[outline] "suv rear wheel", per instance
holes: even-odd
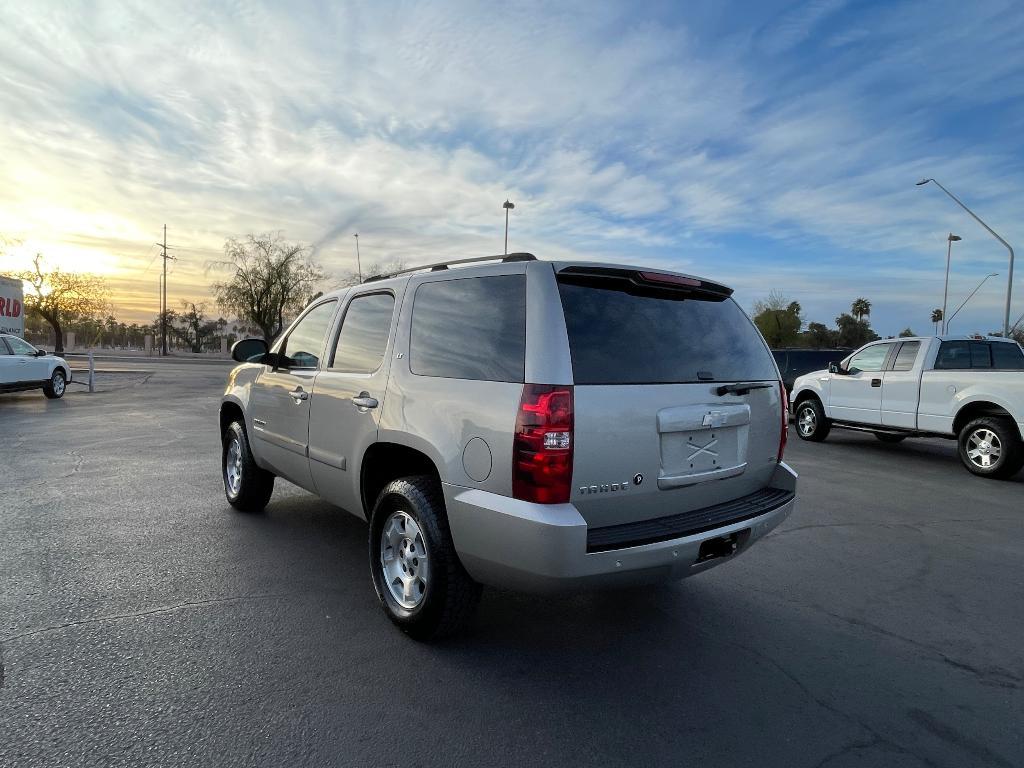
[[[222,472],[226,497],[230,505],[239,511],[258,512],[264,509],[272,496],[275,476],[257,465],[252,455],[244,427],[239,421],[233,421],[226,429],[223,437],[222,456]]]
[[[392,481],[379,495],[372,514],[369,535],[369,553],[373,582],[380,601],[391,621],[417,640],[431,640],[452,634],[464,628],[473,616],[482,590],[466,572],[457,556],[446,519],[441,490],[436,481],[425,475]]]
[[[1002,479],[1012,476],[1024,465],[1024,446],[1015,426],[1009,419],[987,416],[970,421],[961,431],[958,439],[960,460],[970,472],[980,476]]]
[[[815,397],[810,397],[797,405],[795,416],[798,437],[804,440],[819,442],[825,440],[831,429],[831,424],[825,415],[822,405]]]

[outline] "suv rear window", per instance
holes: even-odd
[[[772,357],[756,329],[733,300],[696,295],[685,291],[643,288],[624,281],[595,281],[582,277],[559,275],[559,287],[569,339],[575,384],[605,384],[682,383],[711,381],[776,380],[778,375]]]
[[[416,290],[413,308],[410,350],[410,369],[414,374],[450,378],[523,383],[525,376],[526,315],[526,275],[501,275],[488,277],[465,278],[423,283]]]

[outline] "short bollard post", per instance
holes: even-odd
[[[95,373],[93,353],[90,351],[88,355],[89,370],[88,377],[88,391],[92,394],[95,390]]]

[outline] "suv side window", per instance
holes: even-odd
[[[855,355],[850,361],[848,368],[851,373],[858,372],[872,372],[881,371],[889,352],[893,345],[894,344],[879,344],[868,347]]]
[[[319,305],[308,312],[291,331],[280,348],[278,367],[284,369],[318,368],[319,358],[329,326],[335,310],[336,302],[332,300]]]
[[[12,351],[12,354],[17,355],[34,356],[36,353],[36,349],[30,344],[15,336],[6,337],[6,340]]]
[[[499,275],[486,277],[464,278],[423,283],[416,289],[413,307],[410,346],[410,370],[417,375],[451,378],[522,383],[525,377],[526,317],[526,275]]]
[[[902,343],[895,359],[892,369],[894,371],[907,371],[912,370],[916,361],[920,348],[920,342],[914,341]]]
[[[383,360],[389,337],[395,303],[394,295],[387,293],[376,293],[354,297],[350,302],[345,314],[330,365],[332,370],[354,373],[372,373],[378,370]]]

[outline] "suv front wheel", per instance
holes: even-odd
[[[825,440],[831,428],[831,424],[824,412],[822,405],[816,398],[812,396],[797,405],[795,416],[797,435],[804,440],[819,442]]]
[[[473,616],[480,597],[481,588],[466,572],[457,556],[445,515],[442,492],[437,482],[425,475],[392,481],[379,495],[372,514],[369,535],[369,555],[373,582],[380,601],[390,620],[412,637],[419,640],[431,640],[455,633],[465,627]]]
[[[1009,419],[988,416],[973,420],[961,430],[958,441],[961,461],[970,472],[980,476],[1003,479],[1013,476],[1024,464],[1024,446],[1015,426]]]
[[[258,512],[264,509],[272,496],[275,476],[257,465],[251,451],[244,427],[239,421],[233,421],[226,429],[223,437],[222,456],[222,472],[226,497],[230,505],[239,511]]]

